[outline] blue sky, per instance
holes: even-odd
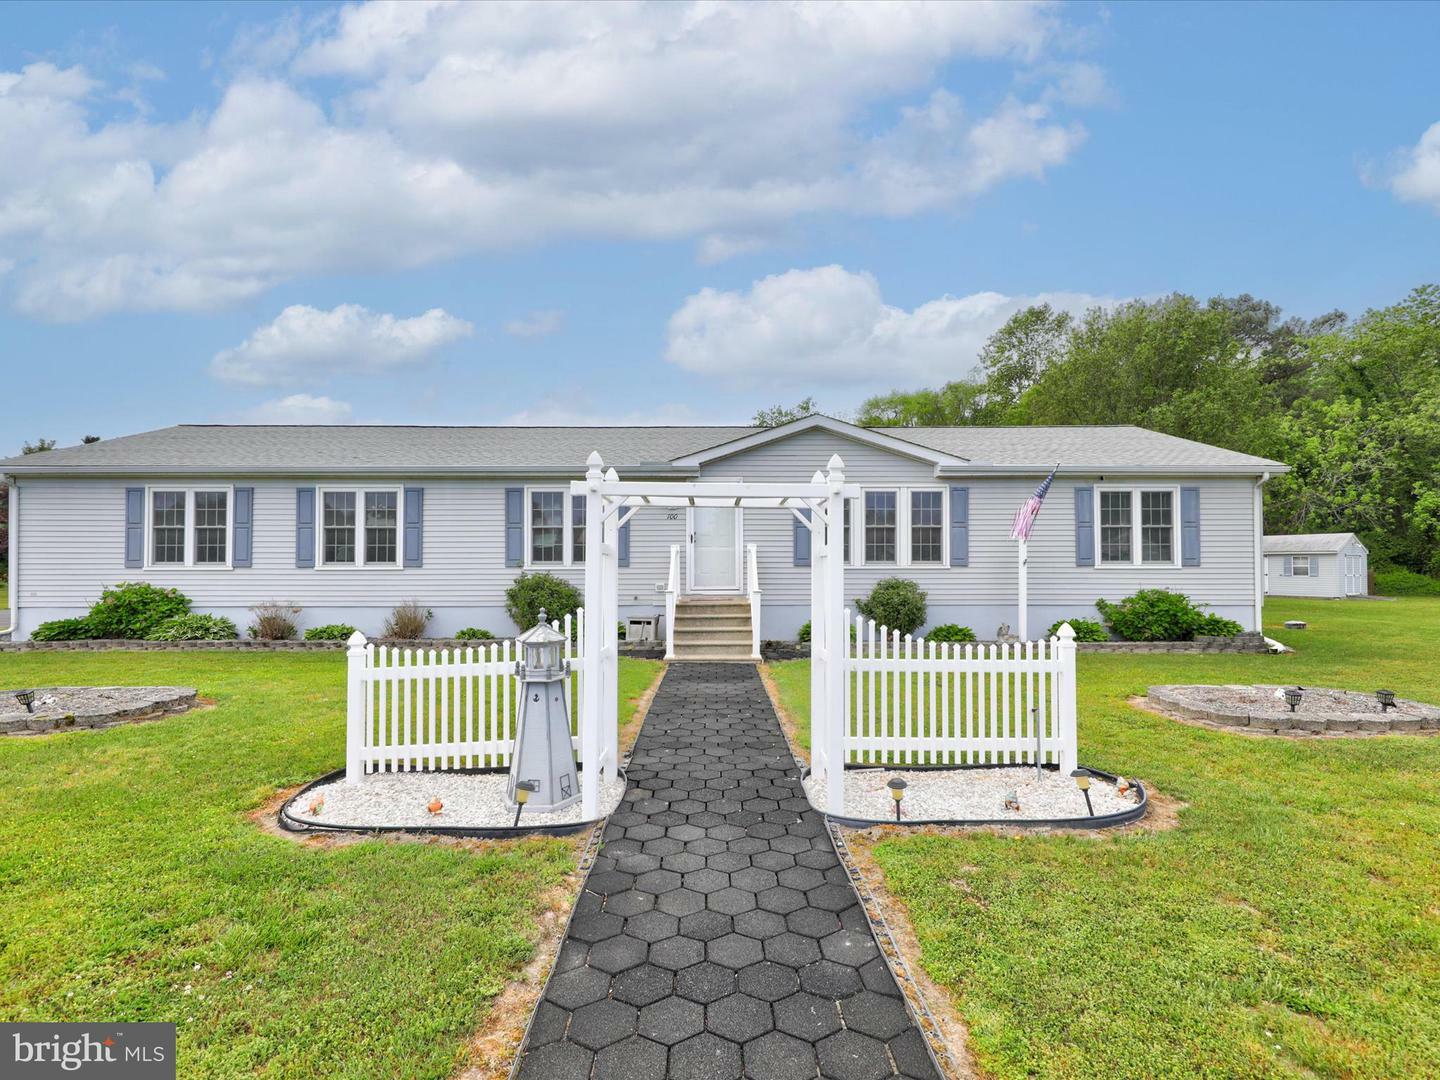
[[[1440,125],[1440,5],[1207,5],[683,8],[429,6],[10,4],[0,9],[0,334],[12,438],[108,436],[180,422],[268,420],[422,423],[737,422],[763,405],[811,394],[841,414],[875,391],[937,382],[969,371],[979,342],[1012,311],[1038,296],[1071,307],[1180,290],[1203,296],[1252,292],[1303,316],[1389,304],[1436,275],[1440,241]]]

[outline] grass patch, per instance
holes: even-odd
[[[1114,836],[1103,842],[1074,836],[917,835],[883,839],[872,850],[891,891],[908,906],[927,973],[953,993],[981,1068],[997,1077],[1117,1075],[1336,1075],[1382,1077],[1440,1074],[1440,821],[1434,778],[1440,770],[1440,737],[1393,736],[1357,739],[1259,739],[1190,727],[1129,707],[1125,699],[1159,682],[1284,682],[1367,690],[1386,685],[1402,696],[1440,704],[1440,600],[1323,601],[1271,598],[1265,630],[1299,650],[1283,656],[1079,655],[1080,758],[1086,764],[1143,778],[1187,803],[1178,830]],[[788,709],[803,726],[808,712],[808,663],[771,666]],[[1305,632],[1285,632],[1280,624],[1296,617],[1311,623]]]
[[[468,846],[370,841],[315,848],[263,833],[245,818],[278,789],[307,781],[344,763],[344,653],[253,654],[108,652],[5,655],[4,686],[75,684],[194,684],[216,707],[145,724],[33,738],[0,738],[0,895],[0,1016],[8,1021],[155,1020],[179,1024],[178,1072],[184,1077],[448,1077],[463,1060],[466,1037],[481,1024],[495,996],[529,959],[540,898],[573,868],[573,841],[541,839]],[[620,660],[621,723],[660,669],[658,662]]]

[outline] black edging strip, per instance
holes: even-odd
[[[602,823],[608,815],[596,819],[571,823],[514,827],[404,826],[348,825],[321,822],[292,813],[291,808],[300,798],[318,786],[343,778],[346,770],[342,767],[311,781],[286,800],[277,815],[280,826],[290,832],[324,832],[370,834],[391,834],[404,833],[478,839],[495,839],[518,838],[530,835],[551,836],[572,835]],[[497,768],[442,771],[483,774],[509,771]],[[617,768],[617,775],[624,777],[625,768]]]
[[[829,814],[812,802],[812,806],[830,821],[849,827],[866,828],[877,826],[1006,826],[1028,828],[1071,828],[1076,829],[1105,828],[1128,824],[1143,818],[1148,810],[1148,793],[1141,782],[1131,778],[1131,782],[1140,790],[1140,801],[1134,808],[1111,814],[1070,818],[918,819],[869,819]],[[979,769],[1029,767],[1018,763],[1001,763],[997,762],[953,767],[941,766],[867,765],[860,768],[884,769],[888,771],[960,771],[966,769]],[[1086,767],[1092,775],[1112,783],[1118,782],[1118,775]],[[811,774],[809,766],[802,770],[802,781]]]

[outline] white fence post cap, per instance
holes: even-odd
[[[1058,630],[1057,635],[1061,640],[1072,640],[1076,637],[1075,632],[1069,623],[1065,621]]]
[[[367,643],[366,637],[357,629],[347,640],[347,645],[352,649],[363,648]]]

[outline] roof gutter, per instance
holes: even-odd
[[[173,465],[150,465],[120,466],[109,464],[102,466],[13,466],[10,471],[15,475],[36,478],[128,478],[153,476],[262,477],[290,477],[309,478],[334,476],[355,477],[393,476],[411,478],[556,478],[579,479],[584,475],[584,465],[535,467],[473,466],[306,466],[302,465],[234,467]],[[620,466],[619,472],[628,479],[691,477],[698,475],[695,469],[648,464],[641,466]]]
[[[8,583],[8,625],[0,630],[0,634],[13,635],[18,624],[19,604],[19,533],[20,487],[15,476],[0,474],[0,483],[7,485],[8,509],[8,520],[7,527],[8,549],[7,575]]]
[[[1082,475],[1111,473],[1119,475],[1206,476],[1268,477],[1290,471],[1290,467],[1281,463],[1269,462],[1250,464],[1197,466],[1167,465],[1129,465],[1089,463],[1061,463],[1058,471],[1060,475]],[[1046,476],[1051,470],[1053,463],[1028,465],[980,465],[965,467],[941,467],[936,470],[937,476],[954,477],[1001,475]]]

